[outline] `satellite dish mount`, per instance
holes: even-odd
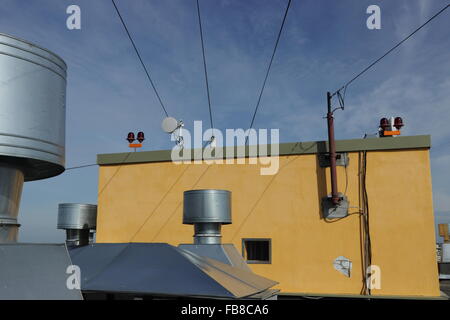
[[[182,134],[182,129],[184,126],[184,124],[182,120],[176,120],[175,118],[171,117],[166,117],[162,122],[162,127],[163,131],[172,135],[173,135],[175,141],[177,146],[178,146],[183,149],[183,144],[184,142]]]

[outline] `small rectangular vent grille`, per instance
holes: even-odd
[[[242,239],[242,252],[243,256],[247,263],[256,264],[271,264],[271,239],[263,238],[254,238],[250,239],[246,238],[247,239]]]

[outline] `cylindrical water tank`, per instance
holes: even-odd
[[[22,167],[25,181],[48,178],[63,173],[65,164],[65,125],[66,65],[63,60],[52,52],[30,43],[4,34],[0,34],[0,99],[1,103],[0,112],[0,165],[4,163],[17,165]]]
[[[210,189],[208,190],[192,190],[184,192],[184,198],[183,221],[184,224],[194,224],[194,244],[221,244],[221,224],[231,224],[231,191]]]

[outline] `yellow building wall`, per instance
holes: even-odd
[[[260,164],[177,164],[166,162],[100,166],[96,242],[166,242],[176,246],[181,243],[192,243],[193,225],[182,225],[183,191],[194,189],[224,189],[232,191],[232,214],[233,224],[222,226],[223,243],[233,243],[240,252],[243,238],[272,238],[272,264],[250,264],[254,272],[279,282],[278,288],[283,292],[321,294],[360,294],[363,285],[361,225],[359,211],[360,202],[358,169],[359,153],[349,153],[350,161],[346,174],[344,167],[337,167],[339,192],[346,191],[351,207],[349,217],[334,221],[325,221],[321,216],[321,198],[330,192],[329,169],[319,168],[316,154],[280,156],[280,169],[276,175],[268,176],[260,175]],[[379,266],[381,271],[381,289],[371,290],[374,295],[434,296],[440,295],[437,269],[429,153],[428,149],[395,151],[371,151],[367,153],[367,182],[372,250],[372,264]],[[350,278],[333,269],[333,260],[339,256],[349,258],[353,265]]]

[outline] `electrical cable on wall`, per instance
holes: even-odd
[[[367,151],[360,152],[360,195],[362,199],[363,210],[361,215],[363,230],[363,255],[362,260],[363,270],[363,286],[361,294],[367,295],[371,295],[371,289],[368,285],[368,277],[367,273],[368,269],[372,264],[372,253],[370,233],[369,218],[369,208],[367,188],[366,182],[367,172]]]

